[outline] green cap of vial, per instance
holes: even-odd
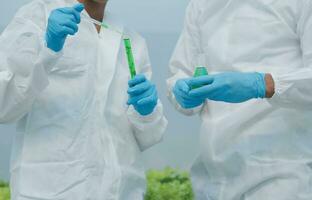
[[[194,74],[194,77],[196,77],[208,75],[207,69],[204,67],[196,67]]]

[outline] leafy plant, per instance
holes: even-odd
[[[145,200],[194,200],[194,196],[190,179],[188,173],[178,170],[173,169],[168,167],[162,171],[153,170],[147,171],[147,192],[145,196]]]
[[[9,184],[3,181],[0,181],[0,200],[10,200],[10,193]]]

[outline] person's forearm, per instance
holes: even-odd
[[[264,97],[268,98],[272,98],[275,93],[275,84],[273,78],[271,74],[267,74],[265,75],[266,91],[266,96]]]

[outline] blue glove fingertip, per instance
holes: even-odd
[[[129,95],[133,93],[134,90],[131,88],[130,87],[127,91],[127,92]]]
[[[76,11],[81,12],[83,11],[85,7],[84,4],[80,3],[76,4],[72,7],[76,10]]]
[[[128,106],[132,105],[131,100],[128,100],[127,103],[127,105],[130,105]]]
[[[176,88],[180,90],[185,93],[188,93],[190,89],[187,83],[187,80],[182,80],[184,79],[180,80],[176,83]]]
[[[84,9],[85,8],[84,4],[80,3],[75,5],[74,4],[73,9],[77,12],[75,13],[74,13],[76,20],[77,24],[80,24],[81,20],[81,18],[80,14]]]

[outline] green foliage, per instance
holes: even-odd
[[[194,195],[192,189],[192,187],[188,173],[179,170],[175,170],[171,168],[167,168],[162,171],[150,170],[147,174],[147,182],[148,180],[147,192],[145,196],[145,200],[194,200]]]
[[[0,200],[10,200],[10,191],[8,187],[2,187],[4,188],[0,188]]]
[[[8,183],[6,183],[2,181],[0,181],[0,200],[10,200],[10,191]]]
[[[0,188],[7,187],[9,186],[8,183],[5,182],[0,180]]]

